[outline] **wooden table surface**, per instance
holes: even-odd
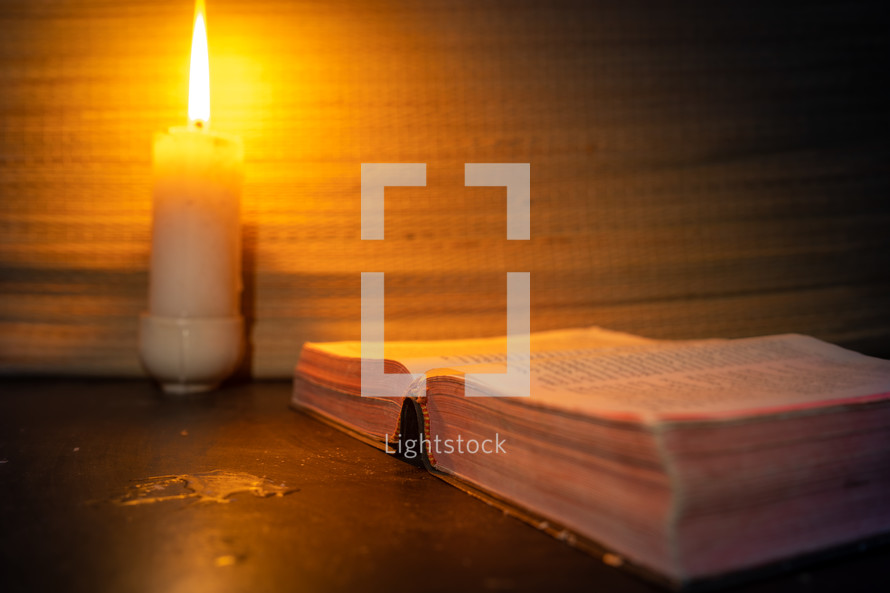
[[[48,590],[101,592],[332,591],[658,591],[655,586],[607,566],[465,494],[416,467],[382,453],[288,407],[290,385],[282,381],[231,386],[209,396],[184,401],[166,400],[146,381],[63,379],[8,379],[0,384],[0,590],[7,592]],[[134,485],[149,477],[203,473],[215,470],[247,473],[296,490],[284,496],[259,497],[246,492],[234,494],[224,503],[181,497],[149,504],[121,505]],[[819,591],[890,590],[890,550],[884,547],[747,585],[743,591]]]

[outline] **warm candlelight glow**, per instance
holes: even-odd
[[[210,117],[209,78],[209,65],[204,0],[197,0],[191,52],[189,87],[189,99],[188,112],[190,123],[207,123]]]

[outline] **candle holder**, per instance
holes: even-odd
[[[185,394],[203,392],[214,389],[235,370],[244,352],[243,341],[244,325],[242,317],[217,318],[192,318],[160,317],[145,313],[140,318],[140,349],[144,366],[159,383],[164,391],[171,394]]]

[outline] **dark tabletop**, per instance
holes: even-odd
[[[237,591],[570,591],[661,591],[658,587],[605,565],[445,483],[427,472],[364,444],[308,416],[288,408],[290,385],[285,382],[241,384],[207,396],[183,400],[164,399],[149,382],[57,379],[7,379],[0,388],[0,591],[170,592]],[[890,591],[890,554],[886,547],[808,567],[732,590],[757,591]],[[145,480],[159,476],[206,475],[214,470],[256,476],[271,491],[289,494],[263,497],[239,491],[222,502],[199,500],[186,489]],[[153,496],[152,483],[158,495],[172,497],[152,504],[131,504],[136,499]],[[138,484],[149,484],[141,494],[133,490]]]

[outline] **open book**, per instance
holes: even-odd
[[[297,368],[293,401],[387,451],[422,455],[432,470],[506,503],[522,517],[576,545],[600,554],[607,563],[641,569],[676,586],[774,566],[780,561],[890,533],[890,362],[861,355],[802,335],[785,335],[734,340],[656,341],[595,328],[541,332],[531,336],[531,397],[494,393],[484,374],[505,370],[506,339],[385,343],[386,373],[426,373],[425,391],[361,397],[360,342],[305,343]],[[419,434],[404,434],[411,423],[420,427]]]

